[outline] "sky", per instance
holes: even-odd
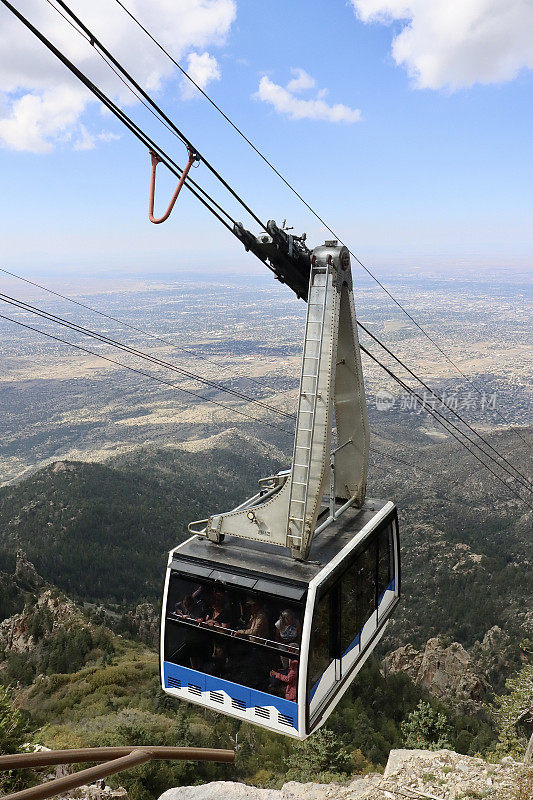
[[[533,1],[526,0],[245,0],[122,0],[369,267],[381,273],[529,271],[533,262],[533,134]],[[5,7],[0,6],[0,158],[1,192],[0,259],[3,267],[28,274],[51,272],[70,275],[171,274],[187,271],[260,273],[263,268],[187,191],[182,193],[168,222],[152,226],[147,215],[150,160],[146,150],[65,68]],[[311,247],[332,236],[201,96],[113,0],[72,0],[71,7],[149,92],[263,221],[272,218],[306,232]],[[184,146],[137,102],[87,43],[57,14],[55,0],[12,0],[15,5],[183,166],[187,156]],[[257,226],[200,164],[193,177],[254,233]],[[155,213],[163,212],[177,181],[159,166]]]

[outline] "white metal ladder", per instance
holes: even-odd
[[[311,472],[317,405],[320,396],[318,389],[324,334],[324,326],[328,296],[328,278],[331,266],[318,266],[313,262],[311,269],[311,276],[300,381],[300,389],[298,401],[297,424],[294,443],[290,487],[287,539],[287,547],[300,548],[305,538]]]

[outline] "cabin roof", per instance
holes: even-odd
[[[295,582],[307,585],[383,508],[387,501],[368,498],[362,509],[352,508],[347,509],[338,520],[332,523],[313,540],[309,558],[305,563],[292,558],[288,550],[271,544],[227,536],[223,542],[219,543],[212,542],[203,537],[193,537],[174,549],[173,555],[181,560],[212,565],[213,568],[255,574],[259,577],[279,578],[284,581]]]

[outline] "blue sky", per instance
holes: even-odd
[[[207,91],[367,263],[382,272],[414,270],[448,272],[529,267],[533,261],[532,210],[533,50],[524,37],[529,11],[521,19],[519,0],[480,0],[482,19],[465,19],[460,5],[450,24],[449,9],[456,1],[352,0],[305,1],[177,0],[172,4],[173,28],[157,13],[164,0],[143,0],[136,5],[140,17],[186,65],[193,52],[218,78],[206,83]],[[88,103],[58,64],[2,8],[0,26],[9,47],[0,47],[0,76],[5,90],[0,103],[0,118],[17,120],[1,127],[0,167],[2,178],[2,266],[36,274],[40,271],[155,273],[200,269],[255,272],[261,269],[193,198],[182,194],[168,223],[154,227],[147,219],[149,157],[145,149],[95,103]],[[153,95],[182,129],[263,219],[283,220],[308,233],[309,243],[320,243],[326,235],[321,226],[202,98],[184,98],[179,74],[161,62],[153,46],[110,0],[79,0],[72,5],[137,77],[160,83]],[[108,91],[118,91],[88,49],[53,11],[34,0],[20,0],[16,5],[65,47]],[[183,164],[185,149],[138,105],[129,105],[128,112]],[[155,209],[164,209],[175,180],[160,168]],[[193,175],[233,211],[235,205],[214,185],[203,165]],[[27,95],[39,103],[39,123],[17,103]],[[311,86],[286,93],[287,83],[300,75]],[[346,107],[339,122],[327,117],[335,103]],[[43,136],[26,138],[30,124]],[[180,12],[193,33],[184,34]],[[236,215],[252,228],[253,224],[241,211]],[[474,31],[489,30],[485,40]],[[65,84],[60,104],[56,92]]]

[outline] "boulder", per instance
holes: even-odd
[[[247,786],[246,784],[234,782],[217,781],[211,783],[199,786],[187,786],[170,789],[161,795],[160,800],[280,800],[280,791]]]
[[[344,785],[334,784],[328,784],[287,782],[280,790],[262,788],[250,786],[240,783],[219,781],[200,786],[181,787],[168,790],[158,800],[356,800],[361,797],[375,781],[377,776],[360,777]]]
[[[524,786],[523,798],[533,796],[533,771],[514,761],[492,764],[481,759],[464,756],[449,750],[432,751],[403,749],[391,751],[383,776],[375,774],[359,776],[344,784],[288,783],[278,790],[258,788],[240,783],[219,781],[200,786],[189,786],[169,789],[158,800],[397,800],[410,797],[414,800],[453,800],[489,797],[495,800],[517,800],[516,788]]]

